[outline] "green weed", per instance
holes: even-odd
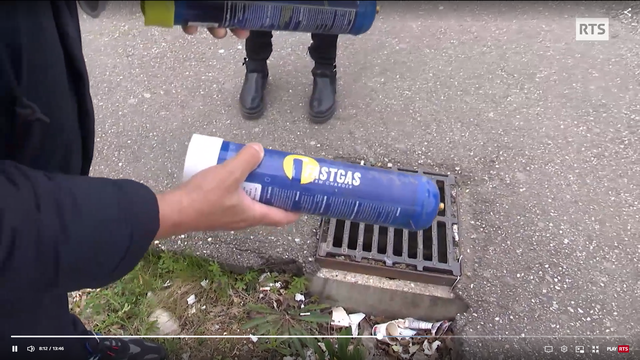
[[[304,293],[306,289],[308,284],[308,280],[304,277],[293,277],[291,281],[288,286],[287,293],[292,295],[298,293]]]
[[[288,297],[284,296],[273,302],[281,305],[277,308],[269,307],[264,305],[248,304],[248,309],[253,312],[253,318],[242,326],[243,329],[254,329],[255,335],[270,336],[276,335],[285,336],[302,336],[319,333],[319,326],[329,324],[332,316],[321,312],[329,307],[325,305],[308,305],[301,309],[297,308],[298,303],[289,301]],[[261,350],[268,351],[274,350],[286,356],[296,355],[305,358],[304,344],[314,349],[318,347],[317,340],[310,338],[292,338],[267,338],[259,344]]]

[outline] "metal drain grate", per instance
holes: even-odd
[[[320,225],[318,251],[316,259],[321,267],[398,279],[453,287],[461,274],[461,259],[458,246],[458,211],[455,195],[455,178],[450,175],[435,174],[427,172],[393,168],[396,171],[419,173],[434,180],[439,188],[441,201],[446,206],[439,213],[431,227],[422,231],[411,231],[329,218],[323,218]]]

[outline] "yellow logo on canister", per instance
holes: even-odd
[[[287,155],[283,161],[283,168],[286,175],[290,180],[294,180],[295,170],[300,171],[299,177],[300,181],[300,184],[307,184],[312,182],[317,179],[320,169],[319,163],[315,159],[308,157],[300,155]],[[301,169],[294,169],[295,160],[300,160],[302,164]]]

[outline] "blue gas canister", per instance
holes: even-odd
[[[368,31],[371,27],[378,11],[376,1],[141,1],[141,9],[145,18],[145,25],[152,26],[172,27],[176,25],[190,25],[210,27],[237,28],[249,30],[278,31],[291,31],[312,33],[360,35]]]
[[[404,229],[412,231],[423,230],[431,226],[437,215],[440,205],[440,194],[436,184],[431,179],[419,174],[407,173],[294,154],[276,150],[265,149],[264,158],[257,168],[251,172],[242,186],[245,192],[254,200],[289,211]],[[188,147],[183,176],[183,181],[190,179],[193,175],[204,169],[221,163],[233,157],[244,145],[224,140],[220,138],[194,134]]]

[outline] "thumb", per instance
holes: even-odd
[[[240,150],[234,157],[223,163],[223,164],[228,170],[230,175],[235,179],[239,181],[244,181],[251,171],[255,170],[262,160],[264,156],[264,150],[261,144],[255,143],[249,143]]]

